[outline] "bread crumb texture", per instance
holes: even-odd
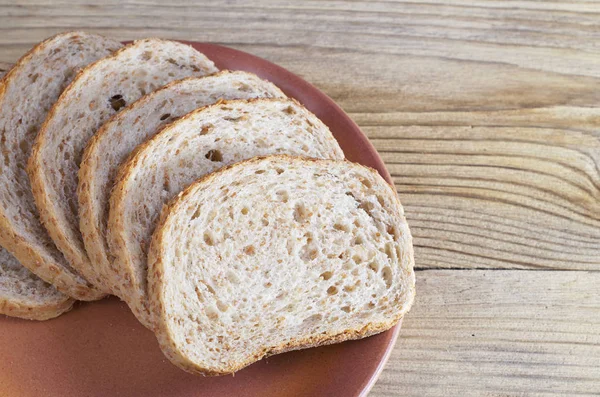
[[[163,214],[151,245],[149,265],[151,300],[160,317],[157,333],[165,354],[179,366],[189,371],[213,375],[233,372],[265,356],[285,351],[363,337],[391,328],[409,309],[414,299],[413,250],[410,232],[395,191],[373,170],[345,161],[309,160],[299,157],[274,156],[242,162],[208,176],[187,189],[174,200]]]

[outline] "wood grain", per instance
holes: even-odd
[[[63,30],[85,29],[123,40],[153,36],[220,43],[264,57],[304,77],[336,100],[370,137],[391,170],[415,237],[417,267],[421,269],[449,269],[418,271],[418,304],[405,320],[398,346],[371,396],[447,396],[599,395],[600,391],[599,305],[600,233],[600,3],[594,1],[392,1],[230,1],[224,2],[175,0],[94,1],[0,0],[0,61],[13,62],[37,41]],[[478,270],[474,269],[541,269],[537,270]]]
[[[403,325],[401,336],[384,372],[372,392],[372,396],[596,396],[600,391],[600,295],[598,291],[600,276],[598,272],[479,270],[429,270],[418,272],[417,282],[418,300]]]

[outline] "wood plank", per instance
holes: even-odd
[[[313,1],[293,2],[270,0],[255,2],[230,1],[225,5],[208,1],[179,0],[167,3],[156,0],[139,0],[124,4],[117,0],[61,2],[19,0],[0,3],[0,60],[13,62],[34,43],[58,31],[83,28],[123,39],[155,36],[222,43],[262,56],[298,73],[333,97],[360,125],[380,151],[394,177],[415,236],[418,268],[536,268],[600,270],[600,40],[600,4],[596,2],[472,1]]]
[[[600,295],[598,291],[600,276],[599,272],[547,271],[425,270],[417,273],[417,302],[405,319],[397,345],[381,377],[371,392],[370,397],[399,396],[558,396],[591,396],[600,393]]]

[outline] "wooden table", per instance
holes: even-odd
[[[220,43],[264,57],[306,78],[336,100],[364,130],[380,152],[393,175],[413,232],[416,252],[418,301],[405,320],[398,344],[371,396],[445,396],[600,395],[600,106],[600,4],[596,2],[492,1],[385,1],[225,2],[137,0],[123,4],[119,1],[78,1],[74,3],[19,0],[0,4],[0,61],[14,61],[36,42],[61,30],[85,29],[124,40],[152,36]]]

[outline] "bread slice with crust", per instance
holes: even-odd
[[[57,316],[71,309],[74,301],[67,296],[57,291],[55,287],[44,282],[24,267],[4,248],[0,247],[0,314],[32,320],[46,320]],[[0,78],[13,66],[5,63],[0,63]]]
[[[61,293],[53,286],[40,279],[23,266],[7,251],[0,247],[0,314],[32,320],[45,320],[56,317],[72,308],[74,300]]]
[[[93,277],[79,228],[76,191],[77,187],[77,175],[82,154],[87,142],[102,124],[126,105],[151,92],[171,81],[191,76],[200,76],[216,72],[213,62],[190,46],[177,42],[155,39],[146,39],[132,43],[114,54],[96,62],[82,70],[60,97],[51,110],[35,141],[27,169],[31,182],[35,199],[43,223],[57,247],[65,256],[71,265],[85,276]]]
[[[273,84],[251,73],[240,71],[223,71],[209,76],[179,80],[143,97],[113,117],[101,127],[89,142],[84,153],[79,172],[78,190],[80,229],[92,267],[87,275],[96,285],[103,285],[106,291],[112,290],[107,282],[111,277],[110,265],[114,258],[110,254],[106,238],[109,203],[109,196],[118,167],[135,148],[157,133],[163,126],[199,107],[214,103],[221,99],[247,99],[259,97],[286,97],[283,93]]]
[[[271,156],[238,163],[206,176],[188,188],[167,205],[156,227],[149,251],[149,294],[151,310],[157,314],[155,331],[162,350],[172,362],[186,371],[208,375],[219,375],[232,373],[264,357],[282,352],[361,338],[390,329],[409,310],[414,299],[415,283],[411,235],[395,190],[374,170],[346,161],[319,160],[285,156]]]
[[[223,166],[259,155],[282,153],[333,159],[343,159],[343,152],[327,127],[315,116],[294,100],[288,99],[256,99],[248,101],[240,100],[227,101],[196,110],[173,123],[138,148],[119,170],[110,200],[108,236],[111,251],[116,258],[113,272],[114,292],[128,303],[139,320],[146,326],[152,327],[152,314],[147,307],[147,246],[150,241],[156,220],[164,204],[196,179]]]
[[[32,144],[51,107],[64,89],[82,67],[107,55],[121,47],[120,43],[101,36],[79,32],[70,32],[57,35],[37,45],[28,53],[21,58],[0,82],[0,148],[3,155],[2,172],[0,176],[0,244],[17,258],[19,262],[45,281],[53,284],[62,292],[76,299],[93,300],[103,296],[102,292],[95,289],[71,267],[55,246],[40,222],[29,181],[25,170]]]

